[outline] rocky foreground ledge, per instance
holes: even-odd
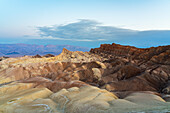
[[[73,52],[63,49],[63,51],[60,55],[44,57],[38,55],[34,56],[27,56],[15,58],[2,58],[0,62],[0,113],[73,113],[113,113],[136,112],[170,112],[170,46],[164,46],[141,49],[129,46],[123,46],[116,44],[104,44],[99,48],[91,49],[90,52]]]

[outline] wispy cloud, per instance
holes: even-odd
[[[82,19],[77,22],[67,24],[63,25],[57,25],[59,26],[53,25],[55,26],[50,26],[38,27],[39,33],[40,31],[40,36],[43,38],[47,38],[59,40],[63,40],[80,41],[111,41],[116,39],[120,37],[120,36],[124,36],[131,35],[135,34],[137,31],[126,29],[118,28],[110,26],[104,26],[100,23],[92,20],[88,20]]]
[[[39,32],[41,37],[39,38],[44,39],[46,44],[49,40],[53,43],[62,44],[75,45],[89,47],[93,47],[98,46],[103,43],[115,43],[126,44],[135,46],[140,47],[147,47],[161,45],[166,45],[170,43],[170,39],[169,38],[170,34],[170,30],[157,30],[143,31],[139,31],[114,27],[112,26],[105,26],[100,23],[97,22],[92,20],[79,20],[79,21],[72,23],[61,25],[55,26],[57,25],[50,26],[38,27]],[[55,40],[57,41],[52,41]]]
[[[63,40],[70,41],[68,40],[73,41],[85,41],[90,42],[88,41],[92,41],[94,40],[84,39],[69,39],[59,38],[48,36],[49,37],[44,37],[39,39],[48,39],[57,40],[61,40],[65,41]]]

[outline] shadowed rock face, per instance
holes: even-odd
[[[48,57],[46,58],[50,57],[52,57],[56,56],[51,54],[47,54],[42,57]]]
[[[99,56],[107,58],[109,60],[104,61],[106,64],[111,65],[106,72],[107,73],[102,76],[104,81],[108,83],[106,86],[106,89],[114,91],[114,90],[131,91],[154,91],[161,92],[162,90],[168,83],[170,75],[170,46],[150,47],[152,48],[141,49],[129,46],[123,46],[116,44],[112,43],[114,44],[104,44],[99,48],[91,49],[90,52],[99,55]],[[111,72],[108,71],[110,70]]]
[[[0,61],[4,60],[10,57],[6,57],[2,56],[4,57],[0,57]]]
[[[78,87],[87,86],[89,85],[85,83],[80,81],[75,80],[69,81],[65,81],[55,80],[53,81],[47,78],[41,77],[34,77],[30,78],[20,81],[22,83],[33,83],[34,85],[34,87],[39,88],[43,88],[45,87],[54,92],[56,92],[64,88],[68,89],[69,88],[74,87]]]
[[[34,58],[42,58],[41,55],[37,54],[37,55],[31,57]]]
[[[124,58],[130,62],[134,62],[139,64],[145,62],[150,61],[154,63],[161,64],[169,65],[170,63],[170,45],[166,46],[153,47],[144,49],[140,49],[135,47],[129,46],[124,46],[113,43],[114,44],[102,44],[100,47],[100,48],[91,49],[90,52],[93,53],[97,54],[101,56],[106,57],[110,59],[115,58]]]
[[[38,55],[31,57],[29,56],[14,58],[3,59],[0,63],[0,112],[10,113],[15,112],[19,113],[24,111],[31,112],[44,112],[46,113],[51,112],[58,113],[90,112],[88,113],[95,112],[111,112],[116,113],[120,112],[145,111],[149,112],[154,111],[166,112],[170,111],[170,94],[170,46],[163,46],[145,49],[141,49],[129,46],[123,46],[115,44],[110,45],[108,44],[104,44],[99,48],[93,49],[89,52],[78,52],[80,51],[73,52],[63,49],[63,52],[59,56],[42,57]]]

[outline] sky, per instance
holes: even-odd
[[[0,38],[21,38],[21,39],[30,37],[35,38],[33,37],[46,38],[54,38],[59,40],[64,37],[67,33],[62,34],[63,30],[59,30],[54,28],[60,28],[67,25],[74,23],[85,22],[85,21],[90,25],[89,23],[94,23],[92,27],[98,26],[104,26],[111,28],[109,31],[112,31],[114,27],[117,28],[128,29],[133,31],[160,30],[170,30],[170,12],[169,14],[170,8],[170,0],[0,0]],[[48,28],[52,28],[56,30],[53,34],[57,33],[63,35],[49,35],[47,31],[43,31],[43,29]],[[102,36],[106,36],[106,39],[108,39],[106,35],[110,34],[105,29]],[[70,32],[69,28],[64,32],[76,33],[74,32]],[[83,38],[84,42],[91,39]],[[41,35],[45,32],[48,34]],[[104,28],[100,27],[100,31]],[[90,32],[88,32],[82,32],[86,34]],[[97,33],[99,32],[101,33],[102,31],[95,32]],[[66,26],[62,28],[67,28]],[[83,35],[82,33],[78,35]],[[94,35],[89,36],[95,36]]]

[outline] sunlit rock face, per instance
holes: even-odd
[[[99,48],[93,49],[89,52],[83,52],[79,51],[73,52],[63,49],[63,51],[60,55],[56,56],[49,55],[45,56],[35,55],[37,56],[27,56],[15,58],[3,58],[0,62],[0,113],[40,113],[84,113],[82,112],[91,113],[103,113],[142,112],[149,112],[153,111],[162,112],[170,112],[170,46],[163,46],[144,49],[141,49],[129,46],[123,46],[115,44],[104,44]]]

